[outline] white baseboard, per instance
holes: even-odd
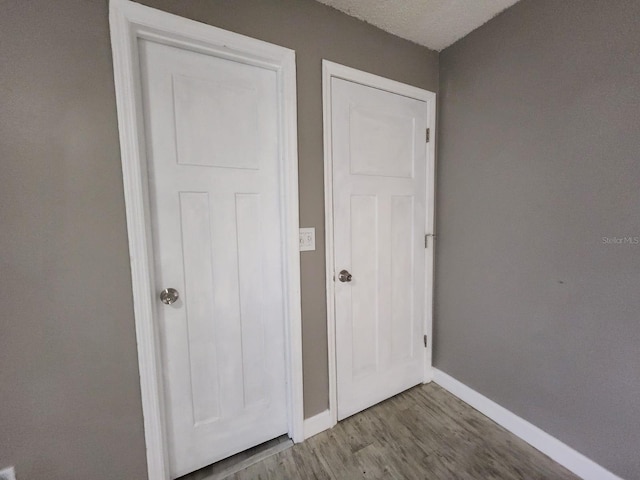
[[[434,369],[434,381],[439,385],[457,397],[531,445],[584,480],[622,480],[622,479],[557,439],[486,397],[438,369]]]
[[[330,410],[326,410],[314,416],[304,420],[303,428],[304,432],[304,438],[307,439],[315,435],[332,427],[332,423],[331,419]]]

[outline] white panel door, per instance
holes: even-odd
[[[335,303],[338,419],[342,419],[422,382],[424,373],[424,331],[425,253],[424,246],[425,224],[426,142],[427,104],[421,101],[337,78],[331,78],[332,115]],[[342,269],[352,274],[351,280],[340,276]]]
[[[180,296],[175,304],[155,303],[159,324],[171,475],[175,478],[287,432],[283,256],[282,219],[279,178],[278,86],[275,71],[141,39],[139,47],[147,142],[148,173],[155,260],[156,295],[165,288],[175,288]]]

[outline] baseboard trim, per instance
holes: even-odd
[[[304,436],[305,440],[332,427],[332,422],[330,412],[330,410],[326,410],[312,417],[305,419],[303,425]]]
[[[427,384],[432,382],[433,380],[434,382],[434,369],[433,367],[429,365],[429,366],[425,368],[425,372],[423,380],[423,384]]]
[[[486,397],[442,371],[434,368],[434,381],[439,385],[460,399],[485,415],[558,463],[585,480],[624,480],[547,433]]]

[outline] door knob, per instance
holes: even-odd
[[[343,270],[339,272],[339,277],[338,277],[341,282],[351,282],[352,280],[352,276],[347,270]]]
[[[177,290],[173,288],[165,288],[160,294],[160,299],[164,304],[169,305],[173,304],[174,303],[178,300],[179,296],[179,294]]]

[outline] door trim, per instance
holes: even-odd
[[[138,39],[147,39],[276,71],[279,87],[279,99],[281,187],[285,269],[285,307],[288,416],[288,434],[296,443],[304,440],[303,421],[302,357],[298,200],[296,72],[294,51],[138,4],[128,0],[110,0],[109,15],[126,213],[131,267],[133,300],[149,480],[169,480],[169,475],[161,367],[157,327],[154,321],[156,302],[154,287],[153,254],[148,197],[141,86],[137,46]]]
[[[331,420],[329,428],[337,424],[337,381],[335,303],[335,287],[333,265],[334,260],[333,175],[332,133],[332,102],[331,79],[335,77],[426,102],[428,110],[427,125],[430,130],[430,140],[426,149],[426,192],[427,200],[425,233],[430,235],[428,248],[425,257],[425,272],[433,272],[435,244],[434,224],[435,206],[435,148],[436,128],[436,94],[432,92],[322,59],[322,66],[324,172],[325,222],[326,287],[329,388],[329,409]],[[433,380],[432,353],[433,307],[433,288],[425,290],[425,307],[424,332],[428,337],[428,346],[425,350],[424,361],[424,384]]]

